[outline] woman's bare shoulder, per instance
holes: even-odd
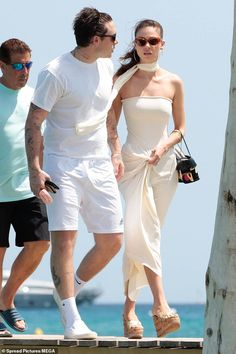
[[[180,76],[174,73],[164,69],[162,69],[162,75],[167,77],[168,79],[174,83],[182,83],[182,80]]]

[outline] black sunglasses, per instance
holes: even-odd
[[[99,37],[110,37],[113,42],[117,41],[116,40],[116,33],[111,35],[107,34],[102,35]]]
[[[23,70],[23,68],[27,68],[29,70],[31,67],[33,63],[34,62],[30,61],[26,63],[15,63],[9,64],[7,65],[11,65],[14,70],[19,71]]]
[[[139,46],[143,47],[144,46],[148,43],[153,46],[154,46],[160,43],[161,42],[161,38],[159,37],[152,37],[148,38],[142,37],[139,37],[135,38],[134,42]]]

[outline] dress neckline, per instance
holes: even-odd
[[[173,102],[170,98],[162,96],[134,96],[132,97],[128,97],[121,100],[122,102],[130,100],[146,99],[161,99],[169,101],[171,103]]]

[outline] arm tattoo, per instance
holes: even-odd
[[[114,115],[108,115],[107,120],[107,125],[108,139],[109,145],[112,144],[118,138],[117,125],[113,116]]]
[[[29,168],[32,169],[37,169],[39,168],[38,163],[35,163],[39,158],[41,150],[41,142],[42,138],[41,131],[41,125],[44,118],[45,120],[45,114],[43,110],[39,107],[32,103],[31,103],[26,123],[25,132],[25,142],[28,161]]]
[[[35,105],[36,104],[31,103],[30,107],[30,111],[33,111],[36,110],[41,108]]]

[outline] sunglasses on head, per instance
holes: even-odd
[[[111,35],[107,34],[102,35],[99,37],[110,37],[113,42],[117,41],[116,40],[116,33]]]
[[[8,65],[11,65],[14,70],[19,71],[23,70],[25,68],[30,69],[33,63],[31,60],[30,62],[24,63],[13,63]]]
[[[148,43],[153,46],[154,46],[160,43],[161,42],[161,38],[159,37],[152,37],[148,38],[142,37],[139,37],[135,38],[134,42],[139,46],[143,47],[144,46]]]

